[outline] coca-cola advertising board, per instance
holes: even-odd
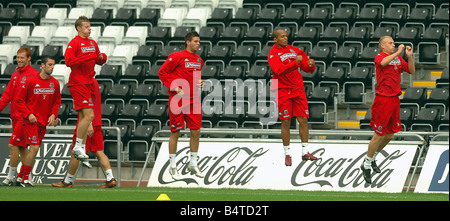
[[[415,190],[415,192],[432,193],[449,193],[449,148],[448,144],[438,145],[431,144],[428,149],[427,155],[419,177]]]
[[[337,191],[367,191],[390,192],[401,192],[403,188],[417,148],[417,145],[402,145],[390,144],[377,156],[376,161],[382,172],[372,175],[372,184],[367,184],[364,180],[360,167],[367,150],[367,144],[334,143],[309,143],[309,152],[320,159],[316,161],[301,161],[301,144],[291,144],[292,166],[285,166],[285,157],[282,145],[277,143],[223,142],[200,142],[198,165],[205,177],[199,178],[189,172],[187,168],[190,160],[188,142],[179,142],[177,154],[177,169],[183,179],[176,181],[169,175],[168,142],[163,142],[148,183],[148,187],[158,186],[163,187],[190,187],[223,188],[269,189],[290,190],[314,190]]]

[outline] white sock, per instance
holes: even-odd
[[[374,159],[375,159],[379,152],[375,152],[373,158]]]
[[[73,182],[74,176],[74,175],[67,173],[65,179],[64,178],[64,183],[68,184],[72,182]]]
[[[16,175],[17,171],[17,167],[10,167],[9,170],[7,177],[8,179],[12,180]]]
[[[176,168],[176,154],[169,154],[170,168]]]
[[[75,148],[80,148],[82,145],[83,140],[84,139],[80,138],[77,137],[76,139]]]
[[[302,155],[304,155],[308,153],[309,152],[308,147],[308,143],[301,143],[302,147]]]
[[[371,169],[371,164],[374,159],[375,158],[371,157],[373,158],[366,156],[364,160],[364,164],[363,164],[365,169]]]
[[[190,152],[190,166],[197,166],[197,157],[198,159],[197,155],[197,152]]]
[[[109,181],[114,178],[112,171],[112,169],[109,169],[105,171],[106,175],[106,180]]]
[[[290,146],[289,145],[287,146],[283,146],[285,153],[285,155],[290,155]]]

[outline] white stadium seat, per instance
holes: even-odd
[[[10,30],[8,35],[3,37],[3,44],[17,44],[19,47],[25,44],[27,41],[30,34],[30,26],[12,26]]]
[[[136,54],[133,54],[133,47],[130,45],[119,45],[114,48],[114,50],[113,55],[109,57],[107,63],[110,65],[122,65],[122,75],[125,71],[127,66],[132,63],[132,57]]]
[[[69,13],[69,14],[65,20],[64,21],[64,25],[71,25],[73,26],[76,20],[81,16],[86,16],[87,18],[91,18],[93,13],[93,9],[89,7],[80,7],[78,8],[72,8]]]
[[[206,22],[209,17],[210,19],[211,12],[210,8],[205,7],[203,8],[191,8],[187,14],[186,18],[184,20],[183,18],[182,26],[194,27],[197,32],[199,31],[201,27],[206,26]]]
[[[170,27],[172,31],[172,37],[174,33],[176,28],[177,27],[182,25],[182,22],[185,17],[187,13],[187,9],[182,7],[180,8],[167,8],[164,12],[163,16],[158,20],[158,26],[165,27]]]
[[[49,8],[44,18],[41,18],[40,24],[42,26],[46,25],[59,26],[63,25],[65,20],[67,17],[67,8]]]
[[[75,26],[61,26],[57,28],[57,29],[54,36],[51,38],[50,43],[52,45],[59,45],[63,46],[63,54],[64,54],[69,42],[77,35],[77,33],[74,27]]]
[[[0,44],[0,60],[1,72],[2,74],[4,70],[8,64],[13,63],[13,57],[17,54],[17,50],[19,49],[16,45],[4,44]]]
[[[33,30],[31,36],[28,38],[27,45],[35,45],[39,46],[39,54],[42,54],[42,52],[45,46],[49,44],[52,36],[54,36],[54,35],[56,31],[56,27],[54,26],[36,26]]]
[[[103,32],[102,37],[101,35],[98,42],[101,43],[111,43],[115,45],[120,45],[124,36],[124,26],[106,26]]]

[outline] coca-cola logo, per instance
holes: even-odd
[[[407,151],[401,152],[399,149],[389,154],[385,151],[381,151],[379,159],[381,159],[381,154],[385,158],[377,164],[381,170],[380,174],[372,173],[372,184],[367,184],[364,180],[362,173],[359,167],[366,156],[366,151],[355,158],[333,158],[335,157],[320,158],[313,163],[308,163],[308,161],[303,161],[298,164],[291,177],[291,184],[294,186],[304,186],[314,184],[320,185],[321,187],[326,186],[335,187],[330,180],[337,180],[334,178],[338,178],[336,183],[339,188],[350,186],[354,188],[364,185],[364,187],[380,188],[387,184],[390,181],[394,168],[389,168],[389,165],[394,161],[402,157]],[[315,156],[318,157],[325,155],[325,148],[320,148],[311,153]],[[305,178],[309,178],[314,176],[314,180],[305,182]]]
[[[234,147],[229,150],[220,156],[205,156],[199,159],[198,164],[199,168],[205,175],[203,181],[205,185],[209,185],[215,183],[218,185],[243,186],[250,182],[254,177],[254,173],[258,168],[256,160],[268,152],[268,149],[260,148],[254,151],[247,147]],[[167,180],[164,175],[168,173],[169,161],[166,162],[160,171],[158,178],[159,184],[167,184],[175,182],[184,182],[188,185],[192,183],[199,184],[197,180],[186,175],[190,173],[187,168],[189,164],[189,147],[185,147],[177,152],[177,164],[178,172],[186,178],[176,181],[170,178]]]

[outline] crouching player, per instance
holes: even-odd
[[[30,146],[29,151],[24,151],[25,153],[22,160],[22,166],[21,171],[23,171],[22,187],[32,187],[33,185],[29,178],[36,155],[46,132],[46,126],[58,126],[59,120],[57,117],[59,108],[61,104],[60,86],[58,81],[53,77],[51,75],[54,69],[55,61],[52,57],[47,56],[42,59],[41,66],[43,70],[39,74],[32,78],[28,78],[24,85],[19,89],[18,94],[17,102],[19,113],[22,117],[25,130],[24,135],[26,144]]]

